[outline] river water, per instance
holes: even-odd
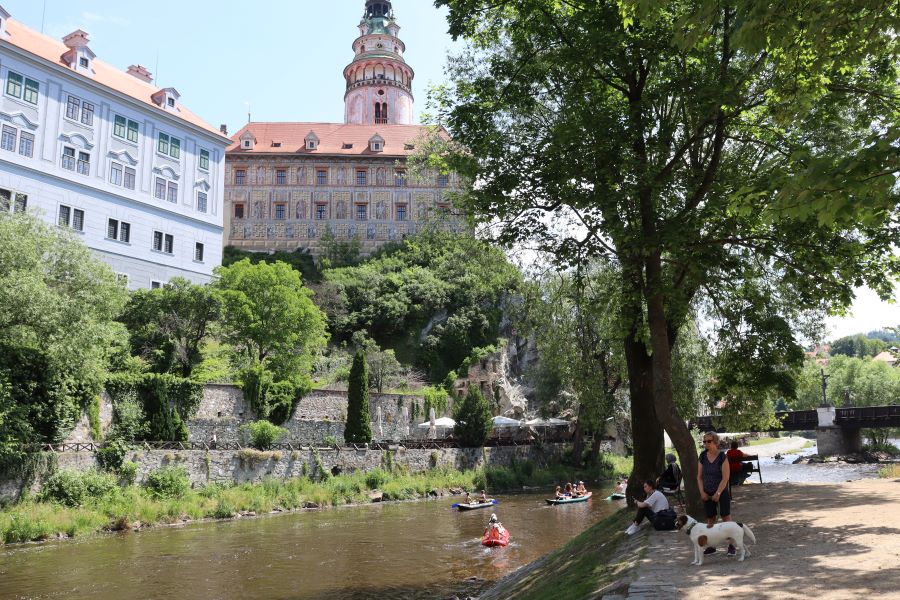
[[[164,599],[407,600],[448,598],[456,594],[476,593],[499,578],[557,548],[600,519],[620,508],[623,503],[604,500],[612,487],[594,490],[596,497],[585,503],[553,507],[543,502],[549,491],[500,496],[495,512],[511,533],[510,547],[489,549],[480,546],[480,539],[491,509],[461,512],[449,508],[454,499],[362,506],[222,522],[212,522],[69,541],[22,546],[0,550],[0,599],[79,599],[108,600],[132,598]]]

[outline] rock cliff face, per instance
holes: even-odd
[[[467,377],[457,380],[455,387],[458,394],[465,394],[469,386],[476,385],[492,404],[493,413],[514,418],[521,418],[532,411],[530,398],[533,391],[526,383],[525,374],[537,365],[537,351],[533,338],[523,338],[512,333],[508,338],[501,340],[500,348],[497,352],[486,357],[479,362],[470,366]]]

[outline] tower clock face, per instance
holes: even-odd
[[[377,93],[379,96],[383,96],[385,93],[385,91],[383,89],[379,89]]]

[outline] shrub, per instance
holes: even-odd
[[[185,468],[180,466],[175,467],[164,467],[149,474],[147,478],[146,487],[150,494],[155,497],[169,499],[183,497],[190,488],[190,483]]]
[[[338,446],[339,442],[336,436],[332,435],[328,435],[324,437],[323,442],[326,446]]]
[[[72,507],[80,506],[89,500],[102,498],[118,487],[116,479],[111,475],[94,471],[80,472],[67,470],[57,472],[50,476],[44,484],[41,495],[43,500],[57,502]]]
[[[349,443],[367,443],[371,441],[372,437],[369,409],[368,370],[365,355],[362,351],[358,351],[354,358],[348,389],[348,409],[344,435],[345,441]]]
[[[106,471],[115,472],[121,468],[125,457],[129,449],[129,444],[121,439],[114,439],[105,443],[95,454],[97,460],[101,468]]]
[[[462,445],[470,447],[483,446],[492,428],[491,415],[489,405],[479,390],[474,386],[470,386],[463,400],[458,406],[455,417],[456,422],[454,433]]]
[[[366,485],[368,489],[376,489],[381,487],[390,480],[389,474],[381,469],[377,468],[366,474]]]
[[[88,401],[87,414],[90,426],[92,439],[96,441],[101,441],[102,433],[100,418],[100,400],[99,396],[94,396]]]
[[[242,435],[248,443],[258,450],[266,450],[270,449],[272,445],[289,433],[285,428],[273,424],[268,421],[262,420],[241,426],[240,430]]]
[[[274,383],[269,386],[265,393],[266,397],[265,402],[269,411],[268,416],[269,421],[275,424],[281,424],[287,421],[291,416],[296,405],[297,399],[297,389],[295,385],[288,381],[280,381]]]
[[[132,461],[124,461],[118,470],[119,480],[120,484],[124,486],[130,486],[134,484],[136,480],[138,465]]]

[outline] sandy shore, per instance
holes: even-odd
[[[733,519],[750,525],[757,539],[757,544],[749,547],[753,553],[743,563],[726,557],[723,548],[707,559],[702,567],[691,566],[692,551],[685,534],[672,532],[651,532],[650,549],[638,570],[638,580],[674,585],[677,598],[704,600],[723,598],[845,600],[851,598],[900,599],[900,480],[867,480],[825,485],[787,483],[749,486],[734,489]]]

